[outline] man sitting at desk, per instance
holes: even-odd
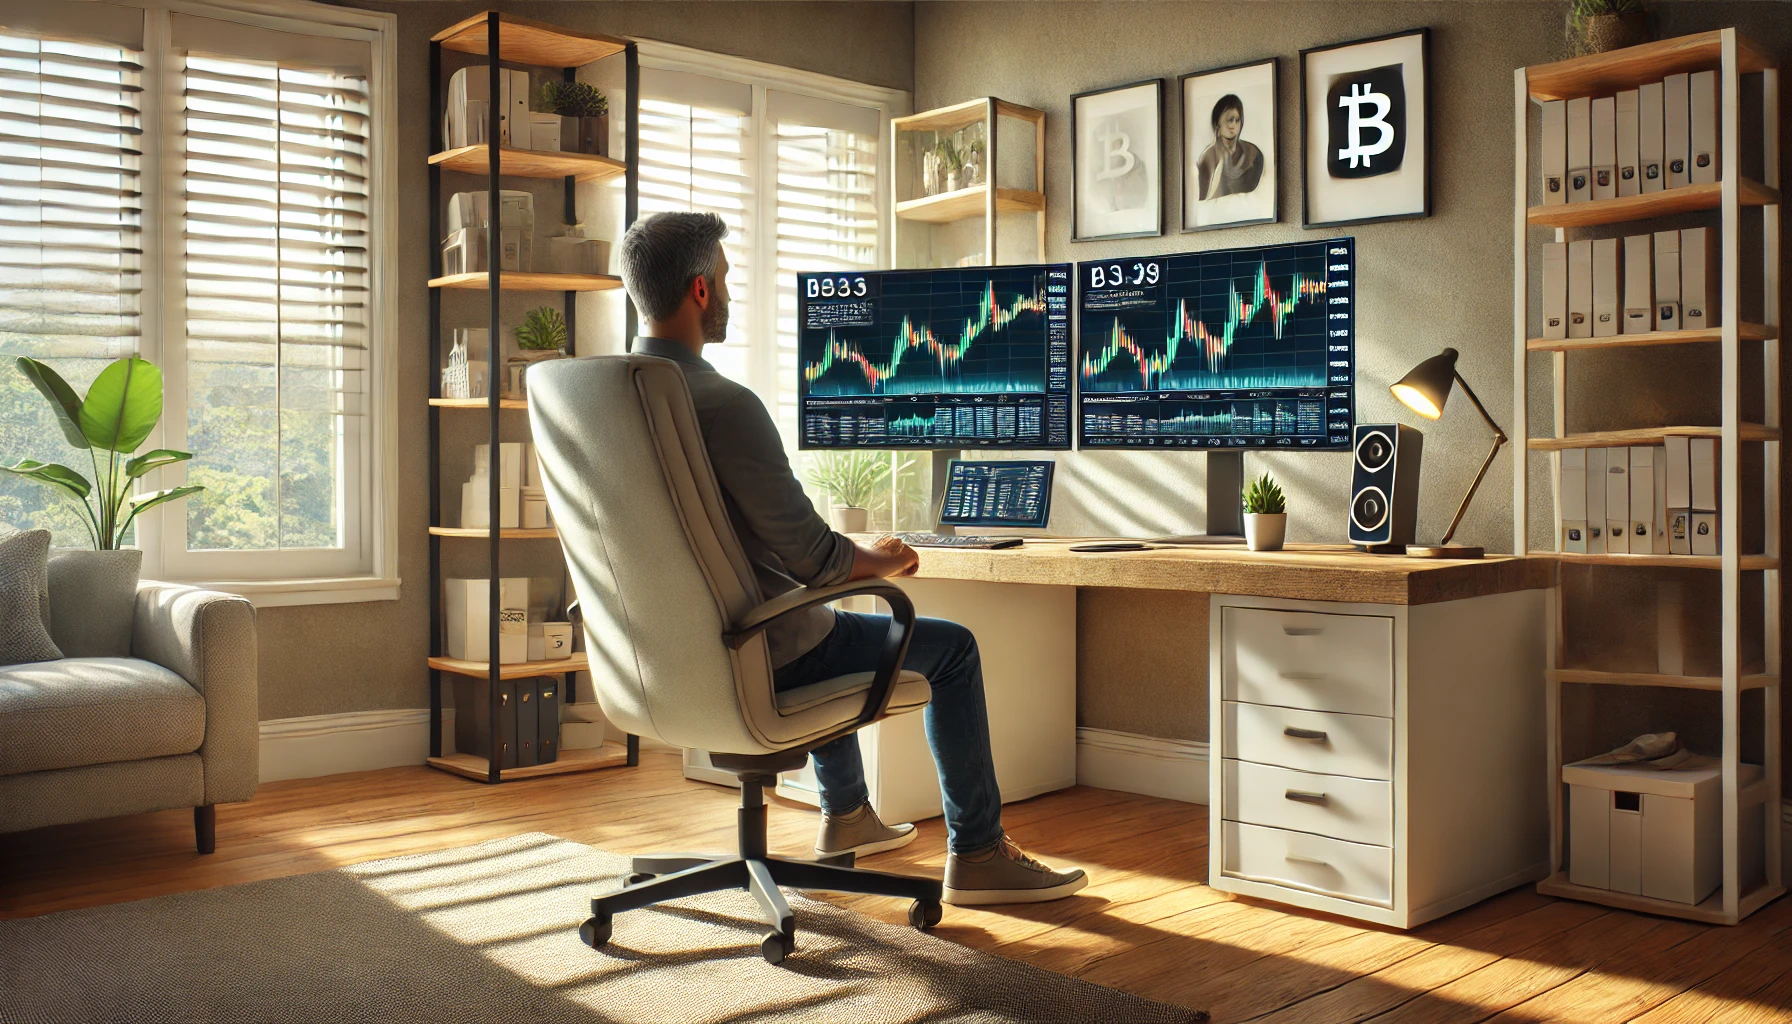
[[[724,341],[729,311],[724,221],[710,213],[659,213],[636,222],[621,242],[621,274],[648,332],[635,341],[634,351],[675,361],[684,373],[727,510],[766,600],[802,586],[825,586],[851,580],[909,575],[919,566],[916,552],[893,537],[865,547],[830,529],[816,513],[789,465],[778,430],[753,392],[723,376],[702,358],[703,346]],[[1087,885],[1083,870],[1055,871],[1025,855],[1002,829],[1000,800],[992,759],[978,648],[971,632],[953,621],[919,618],[903,666],[928,677],[933,695],[923,717],[939,775],[949,840],[943,900],[959,905],[1040,902],[1070,895]],[[824,606],[775,621],[766,631],[778,691],[876,667],[890,617],[831,610]],[[907,845],[916,835],[913,824],[884,825],[870,806],[857,736],[849,735],[814,751],[823,815],[816,847],[817,854],[872,853]]]

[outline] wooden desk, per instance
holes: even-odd
[[[1476,560],[1441,560],[1367,554],[1345,545],[1295,544],[1279,552],[1250,552],[1242,546],[1185,546],[1126,552],[1072,552],[1073,539],[1028,540],[1022,547],[1000,550],[921,548],[918,578],[1059,586],[1137,588],[1263,597],[1396,605],[1420,605],[1550,587],[1555,583],[1555,562],[1545,559],[1493,556]]]

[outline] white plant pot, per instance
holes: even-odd
[[[831,524],[836,531],[844,534],[866,533],[869,529],[869,510],[861,507],[847,506],[836,506],[830,509]]]
[[[1245,533],[1248,548],[1253,551],[1273,551],[1282,549],[1285,538],[1287,517],[1287,513],[1271,514],[1244,513]]]

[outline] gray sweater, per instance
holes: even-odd
[[[831,529],[815,510],[792,471],[775,424],[754,392],[727,378],[681,343],[650,337],[638,337],[632,351],[675,361],[684,373],[716,478],[732,523],[756,576],[764,600],[804,586],[825,586],[848,580],[855,548],[849,539]],[[780,667],[808,652],[827,636],[834,624],[833,612],[824,605],[781,618],[766,630],[773,666]]]

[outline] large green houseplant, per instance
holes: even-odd
[[[134,494],[135,482],[154,469],[188,460],[192,453],[159,448],[132,457],[155,430],[163,409],[163,376],[155,365],[136,357],[119,358],[102,370],[82,399],[52,367],[35,359],[20,356],[14,364],[48,401],[68,444],[89,454],[93,480],[62,464],[20,459],[0,471],[37,481],[65,495],[78,509],[96,551],[121,550],[135,516],[149,509],[203,490],[201,486],[192,485]]]

